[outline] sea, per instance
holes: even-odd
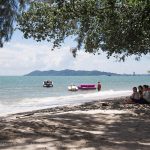
[[[16,113],[29,111],[48,108],[52,107],[68,105],[76,105],[97,100],[100,100],[109,98],[113,98],[121,96],[129,96],[132,92],[132,87],[146,84],[150,86],[150,76],[145,76],[0,76],[0,116]],[[96,90],[79,90],[75,92],[68,91],[68,86],[72,84],[76,85],[85,84],[97,84],[100,80],[103,89],[99,92]],[[53,87],[49,88],[43,87],[43,80],[52,80],[54,85]]]

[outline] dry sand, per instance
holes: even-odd
[[[0,126],[0,149],[3,150],[150,150],[150,105],[127,104],[125,105],[121,103],[122,99],[116,99],[115,100],[103,102],[99,101],[92,102],[77,106],[68,106],[52,108],[48,109],[16,114],[10,115],[6,117],[1,117]]]

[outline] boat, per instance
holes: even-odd
[[[43,82],[43,87],[53,87],[53,82],[49,80]]]
[[[83,90],[96,90],[96,85],[94,84],[82,84],[78,86],[78,89]]]
[[[78,91],[78,87],[75,85],[69,85],[68,88],[69,91]]]

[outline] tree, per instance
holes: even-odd
[[[14,27],[16,23],[15,22],[17,18],[18,15],[20,15],[23,9],[27,2],[29,2],[29,0],[0,0],[0,47],[3,47],[3,43],[10,40],[13,32],[14,31]]]
[[[150,51],[150,4],[149,0],[35,0],[37,1],[32,0],[30,5],[28,5],[29,9],[22,13],[22,17],[19,18],[19,29],[24,33],[24,37],[27,38],[33,37],[36,41],[46,40],[53,43],[53,48],[61,46],[62,43],[66,37],[72,36],[77,43],[76,47],[71,49],[75,56],[77,51],[82,47],[86,52],[95,53],[99,53],[101,49],[102,51],[106,52],[108,57],[112,56],[118,57],[124,60],[125,56],[135,55],[140,56],[143,54],[148,54]],[[16,21],[16,16],[20,15],[21,9],[18,8],[27,1],[20,0],[0,0],[0,45],[2,46],[4,41],[8,41],[11,37],[14,25],[14,21]]]
[[[85,49],[85,52],[96,53],[100,50],[106,52],[108,57],[113,55],[120,58],[124,60],[125,56],[135,55],[140,56],[143,54],[148,54],[150,51],[150,5],[149,0],[85,0],[55,0],[49,4],[49,1],[44,2],[36,2],[32,3],[30,9],[26,12],[25,12],[20,20],[20,30],[24,33],[24,37],[27,38],[33,37],[37,41],[45,40],[53,42],[53,48],[60,46],[66,37],[73,36],[77,43],[77,47],[73,51],[75,54],[81,47]]]

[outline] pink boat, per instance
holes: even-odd
[[[96,85],[94,84],[82,84],[78,86],[78,89],[85,90],[95,90],[96,89]]]

